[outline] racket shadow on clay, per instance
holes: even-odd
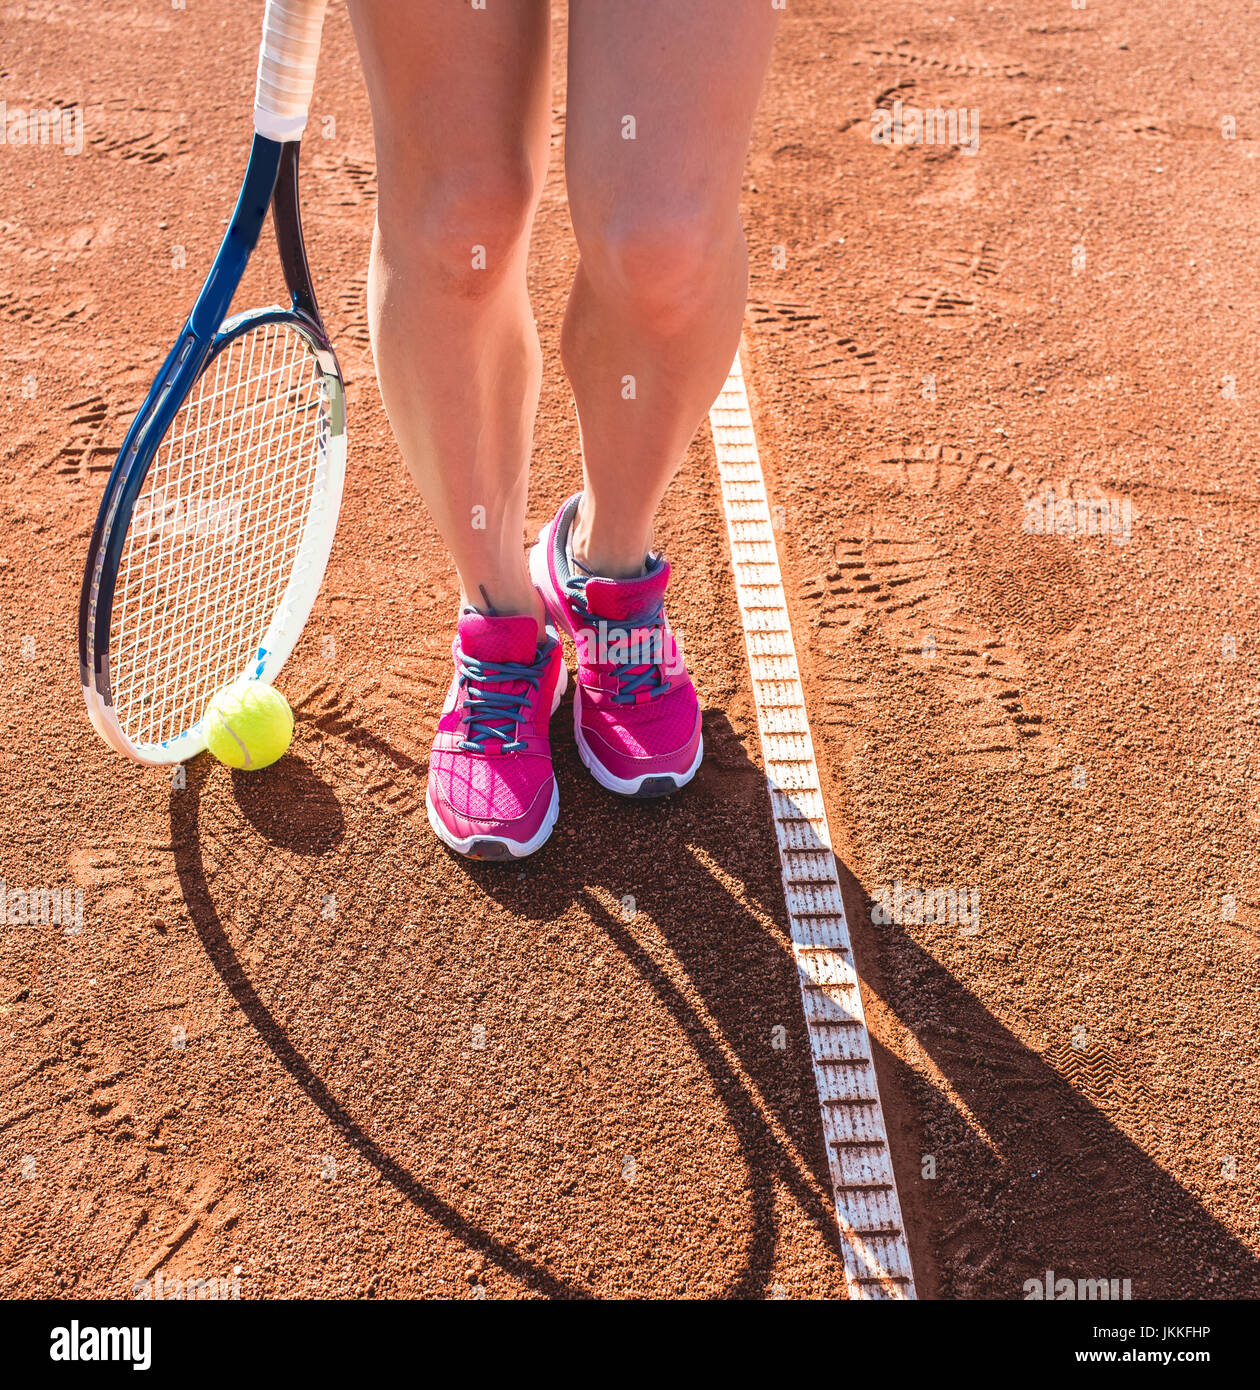
[[[225,922],[226,903],[241,896],[224,891],[221,859],[212,886],[203,855],[213,854],[222,837],[203,826],[203,804],[211,778],[227,773],[204,757],[188,765],[184,787],[170,791],[170,815],[175,867],[185,904],[208,961],[264,1045],[347,1145],[412,1205],[451,1236],[498,1266],[505,1274],[547,1297],[566,1299],[589,1297],[589,1291],[558,1276],[458,1210],[371,1136],[369,1115],[359,1115],[337,1096],[318,1068],[293,1040],[293,1030],[264,996],[259,969],[242,958],[238,922]],[[291,847],[298,853],[324,854],[342,843],[344,821],[335,794],[311,768],[290,775],[289,786],[304,788],[309,811],[307,834]],[[266,836],[285,784],[264,772],[254,775],[239,810]],[[295,908],[308,886],[306,873],[294,876],[291,883],[278,883],[273,864],[271,877],[262,890],[268,903],[283,910],[286,899]],[[237,889],[247,891],[256,879],[255,864],[242,865]]]
[[[266,841],[276,848],[295,854],[316,857],[332,852],[342,842],[346,829],[345,818],[336,795],[300,755],[290,755],[263,771],[233,771],[231,775],[232,795],[243,816]]]

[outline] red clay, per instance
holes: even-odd
[[[708,757],[693,787],[665,804],[626,804],[597,789],[579,764],[565,704],[553,725],[563,819],[546,849],[520,868],[462,863],[433,841],[422,804],[428,742],[444,693],[456,586],[390,440],[371,370],[363,298],[375,176],[366,103],[344,9],[331,11],[304,163],[308,243],[353,410],[348,494],[324,592],[281,683],[299,716],[293,755],[253,777],[198,759],[183,789],[113,756],[88,728],[75,678],[75,613],[82,555],[114,448],[212,257],[245,159],[258,16],[247,6],[73,8],[52,3],[0,6],[0,93],[11,106],[83,105],[85,149],[0,148],[0,308],[7,387],[0,399],[1,878],[13,886],[83,888],[84,931],[7,924],[0,940],[0,1294],[127,1296],[140,1279],[240,1276],[241,1296],[843,1296],[841,1264],[708,437],[694,444],[658,528],[676,570],[670,604],[700,690]],[[959,3],[949,18],[903,1],[862,16],[822,0],[789,7],[750,162],[745,212],[754,265],[746,361],[828,797],[922,1294],[1015,1299],[1042,1273],[1131,1279],[1134,1297],[1258,1295],[1256,965],[1260,944],[1255,656],[1255,277],[1248,274],[1260,130],[1243,7],[1192,3],[1153,19],[1131,0],[1099,11]],[[551,178],[537,225],[532,289],[549,357],[529,522],[535,532],[579,478],[576,429],[555,349],[574,253],[559,177]],[[979,152],[871,142],[871,111],[897,101],[980,111]],[[980,925],[872,922],[870,900],[893,883],[978,893]],[[1025,502],[1047,490],[1114,502],[1131,535],[1027,534]],[[256,258],[240,303],[278,295],[271,252]]]

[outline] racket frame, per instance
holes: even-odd
[[[328,426],[294,568],[282,599],[247,669],[237,674],[271,683],[287,658],[304,627],[321,584],[340,505],[346,457],[344,382],[317,307],[302,237],[298,177],[300,140],[277,141],[255,132],[245,175],[232,218],[195,304],[125,437],[105,488],[89,548],[80,598],[78,626],[80,677],[90,720],[105,742],[135,761],[157,765],[181,762],[205,749],[201,721],[159,744],[136,744],[125,734],[115,712],[110,682],[110,629],[117,574],[135,505],[167,431],[204,370],[222,350],[246,333],[269,324],[282,324],[303,335],[323,375]],[[270,208],[290,304],[252,310],[225,318]]]

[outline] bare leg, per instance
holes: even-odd
[[[550,108],[549,0],[518,0],[477,10],[465,3],[400,4],[382,0],[352,0],[351,14],[371,98],[380,190],[369,277],[371,335],[382,396],[401,453],[457,566],[464,600],[485,611],[543,617],[538,595],[529,581],[522,548],[531,441],[540,385],[542,359],[524,279],[529,232],[547,167]]]
[[[747,255],[738,212],[740,181],[752,122],[778,19],[768,0],[634,0],[571,0],[566,151],[569,202],[581,257],[563,330],[562,357],[577,400],[584,458],[585,494],[573,534],[574,555],[597,573],[618,579],[638,575],[650,543],[654,513],[695,431],[722,386],[738,344],[747,286]]]

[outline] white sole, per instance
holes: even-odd
[[[646,799],[669,795],[686,786],[694,777],[703,759],[704,752],[703,737],[699,739],[696,754],[692,764],[684,773],[645,773],[630,779],[620,778],[607,769],[593,754],[583,735],[581,728],[580,686],[575,685],[574,704],[574,735],[581,760],[596,782],[607,790],[626,797]]]
[[[559,804],[559,786],[553,781],[552,797],[543,823],[539,830],[529,841],[520,842],[496,835],[475,835],[465,838],[455,836],[443,824],[435,809],[429,793],[426,788],[426,808],[430,826],[439,840],[453,850],[466,857],[482,860],[522,859],[534,853],[548,840],[558,820]]]

